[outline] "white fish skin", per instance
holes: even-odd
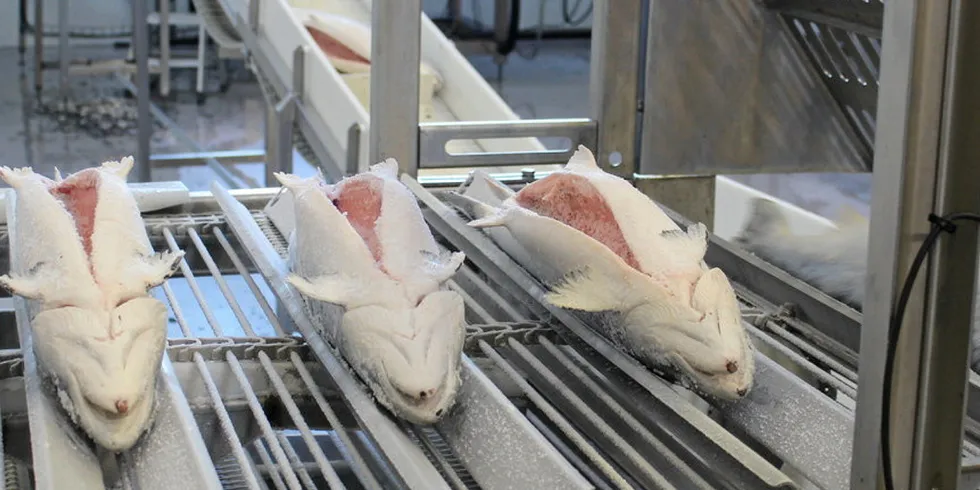
[[[465,259],[463,253],[441,254],[410,191],[397,178],[397,161],[390,159],[372,166],[369,171],[346,179],[335,185],[326,185],[320,177],[302,179],[288,174],[275,174],[282,184],[293,195],[296,227],[290,240],[290,283],[303,295],[326,304],[317,311],[325,313],[326,336],[370,388],[378,401],[398,416],[414,423],[431,424],[442,418],[453,405],[460,383],[460,363],[465,331],[463,299],[445,286]],[[370,244],[354,227],[367,222],[375,237]]]
[[[370,26],[346,17],[331,14],[318,10],[299,8],[293,8],[304,26],[310,29],[315,29],[325,34],[341,44],[367,62],[342,56],[326,51],[324,53],[333,65],[340,71],[348,73],[366,73],[370,71],[371,48],[372,40]],[[444,83],[442,77],[431,65],[423,61],[420,64],[420,73],[428,73],[436,79],[435,91],[439,91]]]
[[[739,235],[732,241],[741,247],[817,288],[831,296],[859,310],[863,308],[868,249],[868,220],[855,211],[849,211],[838,221],[835,229],[819,234],[798,235],[793,233],[786,217],[777,203],[762,197],[752,201],[752,210]]]
[[[83,170],[64,179],[50,180],[28,169],[0,168],[0,178],[13,187],[16,197],[16,236],[11,237],[17,251],[18,270],[0,277],[0,286],[37,303],[31,323],[34,348],[40,367],[64,396],[59,397],[65,409],[96,443],[114,452],[131,448],[150,424],[155,398],[156,381],[165,345],[167,307],[148,294],[150,289],[162,283],[173,271],[184,253],[153,254],[136,204],[124,181],[132,165],[132,157]],[[61,190],[81,200],[83,211],[73,214],[69,205],[53,195]],[[76,222],[90,223],[85,234],[90,236],[91,254],[86,251],[85,241]]]
[[[582,145],[562,171],[524,188],[521,193],[552,178],[566,178],[573,182],[586,182],[591,190],[567,195],[577,206],[598,195],[607,206],[635,265],[631,265],[604,243],[570,225],[523,207],[517,195],[482,172],[474,172],[470,189],[480,186],[494,196],[493,205],[455,192],[446,197],[474,220],[469,225],[485,229],[501,248],[551,289],[545,298],[555,306],[594,313],[613,314],[614,322],[598,322],[609,338],[650,366],[669,366],[681,371],[700,392],[725,399],[738,399],[749,393],[754,373],[754,348],[744,329],[734,291],[722,270],[708,268],[703,261],[707,245],[707,230],[701,223],[683,231],[652,201],[624,180],[601,171],[589,150]]]

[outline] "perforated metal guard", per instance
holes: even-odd
[[[883,0],[766,0],[764,5],[783,14],[787,27],[826,85],[830,93],[840,106],[862,142],[869,152],[873,154],[881,43],[881,23],[883,8]]]

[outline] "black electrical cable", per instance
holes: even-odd
[[[942,217],[933,214],[929,214],[929,220],[932,224],[930,231],[920,246],[910,268],[902,287],[900,295],[889,323],[883,386],[881,428],[881,445],[884,480],[886,490],[891,490],[895,489],[892,470],[890,446],[890,404],[892,380],[894,358],[903,318],[917,274],[932,248],[938,240],[942,232],[955,233],[956,229],[955,221],[971,221],[980,223],[980,214],[974,213],[952,213]]]
[[[590,1],[584,12],[576,19],[574,17],[582,4],[583,0],[577,0],[574,7],[569,7],[569,0],[562,0],[562,13],[564,22],[569,25],[573,26],[577,26],[583,23],[593,11],[594,3]]]

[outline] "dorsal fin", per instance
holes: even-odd
[[[319,180],[317,176],[303,178],[293,174],[289,174],[281,172],[276,172],[273,174],[282,186],[294,192],[315,186]]]
[[[103,162],[101,168],[106,171],[117,176],[123,180],[126,180],[134,165],[134,160],[133,156],[128,156],[116,161],[109,161]]]
[[[397,179],[399,167],[397,160],[393,158],[387,158],[387,159],[371,166],[369,171],[373,174],[383,178],[390,178]]]
[[[579,145],[577,149],[565,167],[566,169],[575,171],[586,172],[600,170],[593,154],[585,145]]]

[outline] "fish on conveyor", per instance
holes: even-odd
[[[837,227],[821,233],[800,235],[793,232],[779,204],[764,198],[755,198],[751,204],[752,210],[739,234],[733,241],[737,245],[833,297],[859,310],[863,307],[868,248],[868,219],[854,210],[847,210],[836,223]]]
[[[292,194],[296,227],[289,238],[290,274],[287,280],[304,296],[327,303],[323,309],[327,337],[370,388],[377,400],[394,414],[415,423],[429,424],[438,421],[453,405],[460,383],[460,364],[465,332],[463,297],[445,286],[466,258],[462,253],[441,253],[411,192],[397,179],[398,163],[390,158],[366,171],[329,186],[320,176],[304,178],[278,172],[275,177]]]
[[[468,224],[485,229],[499,246],[550,289],[545,299],[555,306],[598,314],[596,324],[610,340],[651,367],[670,367],[684,374],[687,382],[703,393],[730,400],[742,398],[751,388],[754,371],[754,348],[742,324],[737,298],[725,274],[720,269],[707,267],[703,260],[707,245],[707,230],[701,223],[682,230],[656,204],[627,181],[600,170],[588,148],[581,146],[563,169],[529,185],[516,194],[480,170],[473,173],[470,189],[483,185],[497,198],[496,207],[465,194],[448,193],[446,198],[475,220]]]
[[[148,293],[150,289],[161,284],[175,269],[184,253],[153,253],[138,207],[125,182],[134,162],[131,156],[117,162],[107,162],[98,167],[85,169],[62,179],[58,173],[53,181],[29,169],[0,168],[0,177],[14,189],[16,229],[10,239],[16,254],[17,270],[0,277],[0,285],[16,295],[32,300],[31,330],[34,348],[42,374],[53,382],[65,411],[98,444],[114,452],[129,449],[150,425],[155,399],[156,382],[166,342],[167,307]]]
[[[853,209],[847,209],[836,223],[836,227],[821,233],[811,234],[796,234],[790,228],[788,219],[778,203],[764,198],[755,198],[752,203],[752,210],[739,234],[733,241],[742,248],[858,311],[863,311],[868,252],[869,226],[867,218]],[[975,310],[971,340],[971,369],[980,374],[980,310]]]
[[[371,26],[349,18],[312,9],[294,8],[304,26],[320,48],[337,70],[346,73],[365,73],[370,71],[371,45]],[[435,91],[440,90],[443,83],[442,78],[435,69],[423,60],[420,64],[420,74],[431,74],[436,81]]]

